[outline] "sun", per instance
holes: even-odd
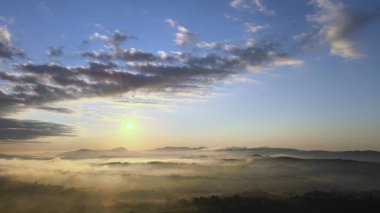
[[[126,129],[129,130],[133,128],[133,125],[131,123],[127,123],[125,126]]]

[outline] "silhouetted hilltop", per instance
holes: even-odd
[[[122,147],[119,147],[112,149],[109,151],[116,152],[127,152],[128,150],[126,148]]]
[[[202,146],[198,147],[178,147],[169,146],[165,147],[157,148],[150,151],[190,151],[203,150],[207,148]]]
[[[314,150],[306,151],[308,150],[303,150],[284,148],[256,147],[258,148],[236,147],[229,147],[217,150],[217,151],[240,152],[246,152],[250,154],[256,154],[270,156],[291,156],[299,158],[325,159],[340,159],[351,160],[372,162],[376,162],[380,163],[380,152],[368,150],[364,151],[334,151]]]
[[[19,157],[16,155],[2,154],[0,154],[0,158],[5,159],[11,159]]]
[[[84,149],[80,149],[75,151],[65,152],[58,155],[60,158],[67,159],[78,159],[93,158],[112,157],[126,157],[128,153],[127,149],[123,147],[118,147],[113,149],[107,150],[98,150]]]

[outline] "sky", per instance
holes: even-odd
[[[380,2],[369,0],[358,1],[327,0],[293,1],[258,0],[126,1],[119,0],[101,1],[25,1],[1,0],[0,15],[0,151],[5,152],[68,150],[82,148],[105,149],[122,146],[132,150],[140,150],[166,146],[202,146],[213,148],[236,146],[257,147],[261,146],[335,150],[380,150],[380,75],[379,70]]]

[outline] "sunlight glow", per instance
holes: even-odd
[[[133,125],[131,123],[127,123],[125,126],[126,129],[128,130],[133,128]]]

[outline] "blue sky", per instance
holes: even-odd
[[[235,146],[272,146],[311,149],[380,149],[380,85],[379,62],[380,6],[378,2],[369,0],[361,1],[318,0],[304,1],[244,0],[222,1],[3,1],[0,10],[0,102],[0,148],[11,151],[72,149],[81,147],[104,148],[123,146],[132,149],[143,149],[161,146],[203,146],[212,147]]]

